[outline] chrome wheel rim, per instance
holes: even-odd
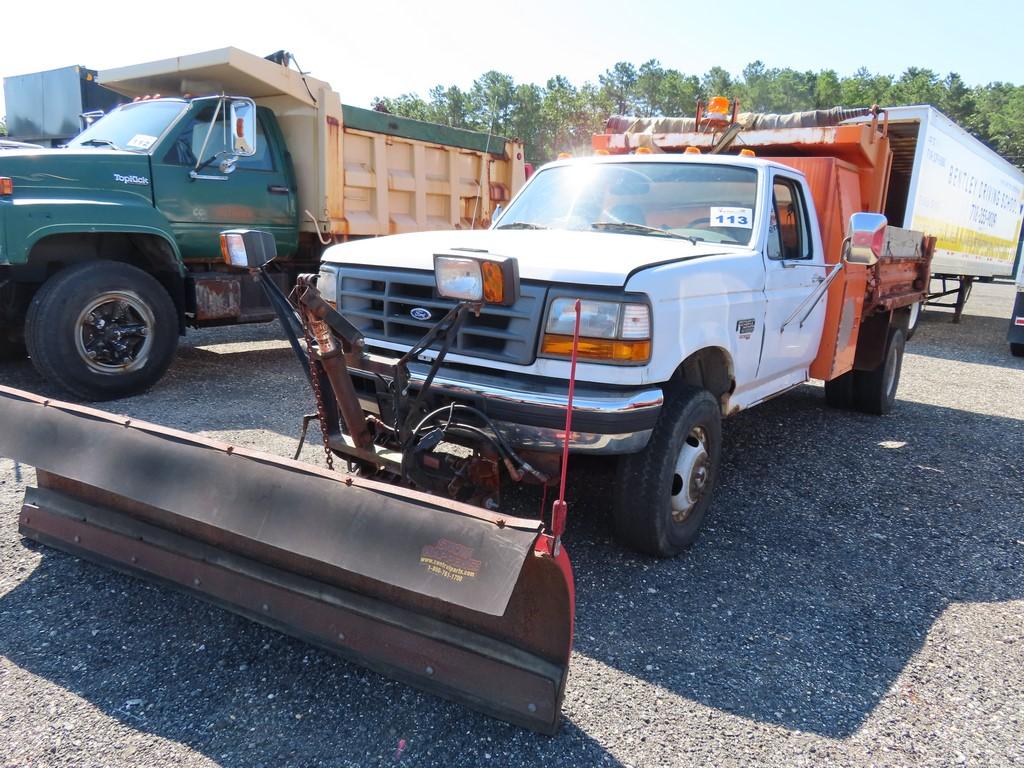
[[[673,522],[682,523],[686,521],[702,498],[707,487],[709,476],[709,460],[707,432],[702,426],[695,426],[689,433],[683,443],[676,462],[671,491],[671,506]]]
[[[76,350],[82,360],[91,371],[103,374],[123,374],[138,370],[145,366],[152,348],[155,319],[151,309],[136,293],[129,291],[108,291],[97,296],[85,306],[78,316],[75,328],[75,338]]]

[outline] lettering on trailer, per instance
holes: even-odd
[[[473,558],[474,552],[471,548],[443,538],[432,545],[425,546],[421,551],[420,563],[425,566],[429,572],[456,582],[462,582],[466,579],[476,577],[480,571],[481,561]]]
[[[125,175],[114,173],[113,176],[115,182],[126,184],[139,185],[148,185],[151,181],[146,177],[131,175]]]
[[[934,129],[928,131],[917,181],[917,191],[909,228],[934,234],[937,238],[936,262],[940,264],[946,255],[1009,265],[1014,257],[1024,216],[1024,186],[991,159],[943,132]]]

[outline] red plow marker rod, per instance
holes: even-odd
[[[555,539],[556,554],[566,525],[567,507],[565,500],[565,494],[569,448],[572,422],[573,404],[581,320],[581,301],[577,299],[574,305],[575,318],[571,358],[565,429],[562,456],[559,494],[558,499],[554,502],[552,512],[552,535]]]

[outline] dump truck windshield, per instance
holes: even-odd
[[[499,229],[556,229],[623,233],[644,236],[671,235],[721,244],[749,245],[753,235],[753,217],[756,206],[757,173],[754,169],[714,164],[686,163],[629,163],[568,164],[545,169],[536,176],[504,213],[495,226]]]
[[[184,100],[151,100],[124,105],[100,119],[68,143],[69,147],[106,147],[147,153],[172,123],[188,106]]]

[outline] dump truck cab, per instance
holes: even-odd
[[[256,228],[274,233],[278,254],[273,276],[285,288],[301,273],[314,271],[324,247],[337,241],[411,231],[487,227],[497,206],[510,198],[526,178],[522,143],[344,105],[330,85],[290,66],[285,53],[267,59],[229,48],[104,71],[97,76],[104,86],[130,101],[99,119],[62,149],[13,149],[0,152],[0,355],[28,355],[43,376],[83,399],[102,400],[133,394],[155,384],[172,360],[178,337],[189,328],[272,320],[274,314],[252,277],[227,272],[219,251],[218,232],[233,228]]]

